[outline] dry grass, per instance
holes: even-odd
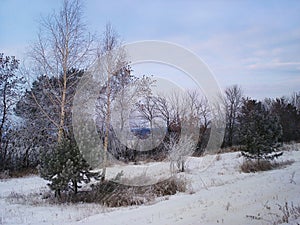
[[[34,175],[38,175],[38,170],[35,168],[26,168],[28,169],[24,169],[17,171],[13,171],[10,173],[10,177],[14,178],[18,178],[23,177]]]
[[[216,161],[220,161],[222,158],[220,154],[217,154],[216,159]]]
[[[300,218],[300,205],[296,206],[294,206],[293,202],[289,205],[286,201],[284,205],[279,205],[278,203],[279,210],[282,214],[280,219],[275,223],[273,224],[277,224],[288,223],[292,221],[290,220],[295,220],[299,218]]]
[[[280,151],[299,151],[300,149],[300,143],[295,142],[291,142],[289,143],[285,143],[280,147],[279,148]]]
[[[275,225],[284,224],[297,224],[292,222],[297,219],[300,218],[300,205],[295,206],[293,202],[290,203],[286,202],[282,205],[280,204],[276,204],[278,208],[279,212],[273,213],[275,212],[271,212],[267,214],[272,216],[272,218],[267,218],[270,216],[263,216],[262,212],[257,214],[258,215],[246,215],[246,217],[251,219],[253,220],[257,220],[264,221],[264,223],[269,224]],[[269,211],[272,207],[266,206]]]
[[[186,192],[186,181],[178,178],[172,177],[172,178],[162,181],[152,185],[142,186],[128,186],[112,181],[107,181],[99,183],[93,186],[91,191],[82,191],[74,195],[70,193],[66,193],[62,194],[61,198],[57,199],[52,196],[49,199],[51,203],[75,203],[79,202],[92,203],[98,203],[103,205],[107,207],[117,207],[130,206],[135,205],[148,204],[154,201],[158,197],[173,195],[179,192]]]
[[[13,191],[6,197],[6,201],[12,204],[24,204],[28,205],[37,206],[42,204],[45,202],[42,198],[41,200],[42,193],[35,192],[27,194],[22,193],[18,193]]]
[[[3,180],[1,179],[6,179],[10,178],[9,171],[7,170],[3,170],[5,171],[1,171],[0,174],[0,179]]]
[[[293,162],[294,164],[294,160],[288,160],[280,162],[273,162],[266,160],[245,160],[241,166],[240,167],[241,171],[245,173],[257,172],[262,171],[266,171],[274,169],[282,168],[292,164]]]
[[[17,178],[24,177],[33,175],[37,175],[38,174],[38,170],[34,168],[25,168],[27,169],[23,169],[15,171],[11,171],[7,170],[0,172],[0,179],[2,179]]]

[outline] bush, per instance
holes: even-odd
[[[94,185],[90,191],[81,191],[76,195],[64,193],[60,199],[54,199],[57,204],[58,200],[61,203],[74,202],[98,203],[108,207],[117,207],[137,205],[145,204],[154,201],[155,198],[169,195],[173,195],[179,192],[186,192],[186,182],[183,180],[178,178],[172,177],[172,178],[162,181],[152,185],[142,186],[128,186],[109,180]]]
[[[184,172],[185,170],[187,157],[191,155],[192,155],[193,152],[195,148],[195,144],[192,138],[188,136],[184,136],[179,139],[175,138],[170,139],[169,143],[166,143],[165,146],[168,150],[169,154],[169,159],[171,163],[170,167],[171,173],[175,174],[175,172]]]
[[[293,160],[289,160],[280,162],[272,162],[268,160],[252,160],[246,159],[240,167],[241,171],[245,173],[249,173],[254,172],[265,171],[280,168],[290,165],[294,162]]]

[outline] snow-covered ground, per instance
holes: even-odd
[[[188,225],[211,224],[272,224],[282,218],[283,214],[278,205],[283,206],[287,202],[296,206],[300,205],[300,151],[286,151],[279,161],[292,159],[296,161],[285,168],[269,171],[249,174],[241,173],[239,167],[243,160],[239,153],[226,153],[217,157],[210,155],[200,158],[188,158],[186,173],[178,174],[188,180],[188,191],[184,193],[179,193],[173,196],[158,199],[151,204],[139,206],[118,208],[108,208],[95,204],[77,204],[51,205],[41,198],[48,189],[44,180],[36,176],[24,178],[4,180],[0,180],[0,224],[33,224],[39,225],[43,224],[74,225],[142,225],[146,224],[159,225]],[[114,166],[109,171],[111,177],[117,173],[123,170],[125,174],[138,175],[137,171],[154,175],[158,177],[168,170],[168,165],[164,163],[151,163],[147,165]],[[295,224],[300,223],[300,219],[296,221],[290,220],[289,224]]]

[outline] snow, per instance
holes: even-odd
[[[240,172],[239,167],[243,160],[239,152],[222,154],[218,157],[210,155],[200,158],[188,158],[186,172],[178,174],[188,180],[188,192],[161,198],[150,204],[140,206],[116,208],[108,208],[95,204],[67,204],[57,205],[48,203],[41,197],[48,189],[44,180],[36,176],[31,177],[5,180],[0,181],[0,224],[29,224],[36,225],[40,224],[79,225],[92,225],[96,224],[111,225],[142,225],[146,224],[157,225],[188,225],[211,224],[272,224],[282,218],[282,213],[279,209],[279,205],[283,206],[287,202],[296,206],[300,204],[300,151],[285,151],[282,157],[277,161],[294,159],[294,163],[284,168],[263,172],[247,174]],[[119,165],[109,168],[109,177],[113,177],[116,173],[122,170],[133,177],[146,173],[150,175],[161,176],[168,168],[167,163],[150,163],[145,165]],[[289,220],[289,224],[296,224],[300,222],[299,217],[296,221]]]

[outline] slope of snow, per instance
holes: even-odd
[[[296,161],[291,165],[281,169],[251,174],[244,174],[239,171],[239,166],[243,160],[239,153],[230,153],[222,154],[219,158],[209,155],[202,158],[188,158],[186,173],[178,174],[188,180],[189,187],[187,193],[181,193],[161,199],[150,205],[109,209],[96,204],[49,205],[41,199],[41,194],[47,190],[45,181],[37,177],[32,177],[0,181],[0,224],[47,224],[92,225],[96,224],[113,225],[139,225],[143,224],[166,225],[232,224],[271,224],[279,220],[283,215],[278,206],[293,202],[295,206],[300,204],[300,151],[287,151],[280,160],[292,159]],[[147,170],[147,174],[163,174],[168,168],[167,163],[151,163],[148,170],[144,165],[116,166],[109,169],[111,177],[122,169],[127,174],[139,175],[138,171]],[[297,220],[289,222],[297,225]]]

